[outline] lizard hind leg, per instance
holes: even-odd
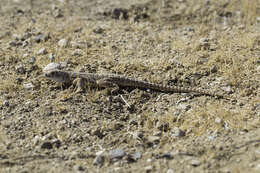
[[[110,81],[109,78],[104,78],[106,79],[101,79],[96,81],[97,86],[101,88],[105,88],[107,89],[107,93],[112,94],[118,93],[119,89],[119,86],[117,84]]]
[[[73,90],[73,92],[78,93],[79,93],[83,92],[85,87],[86,87],[85,82],[82,78],[76,78],[73,82],[73,86],[75,86]]]

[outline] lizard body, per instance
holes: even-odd
[[[87,85],[104,88],[109,87],[131,87],[149,89],[165,92],[186,93],[195,93],[204,95],[220,97],[220,98],[224,96],[222,96],[212,92],[196,88],[185,87],[181,87],[165,85],[153,83],[142,80],[135,79],[124,76],[113,74],[103,74],[89,73],[75,72],[69,71],[55,70],[51,70],[44,73],[42,77],[53,80],[60,83],[76,83],[77,86],[79,90],[85,89]]]

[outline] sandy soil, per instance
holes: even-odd
[[[233,0],[228,1],[182,0],[140,0],[136,1],[122,0],[63,0],[1,0],[0,7],[0,172],[125,172],[260,172],[260,53],[260,2]],[[52,81],[39,78],[45,66],[54,62],[60,69],[100,73],[115,73],[162,84],[206,89],[221,94],[231,99],[221,99],[189,93],[163,93],[150,90],[131,88],[121,88],[118,94],[110,94],[104,89],[89,88],[85,93],[74,93],[72,87],[64,87]]]

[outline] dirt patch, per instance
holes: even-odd
[[[152,0],[132,1],[107,0],[103,1],[77,0],[79,1],[1,0],[0,13],[0,91],[0,168],[1,172],[135,172],[203,172],[260,172],[260,143],[260,100],[259,93],[260,77],[260,5],[258,1],[241,2],[237,0],[225,1],[210,1],[196,0],[186,1],[174,0],[156,1]],[[59,67],[67,70],[100,73],[115,73],[162,84],[206,89],[227,96],[230,100],[192,94],[175,93],[171,94],[132,88],[121,88],[119,94],[108,94],[106,90],[89,88],[85,93],[78,94],[73,92],[73,88],[61,86],[53,81],[39,79],[44,67],[52,62],[59,63]]]

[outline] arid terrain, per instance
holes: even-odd
[[[0,172],[22,173],[69,172],[163,172],[167,173],[184,172],[217,172],[221,173],[246,172],[260,172],[260,0],[254,0],[136,0],[0,0],[0,157]],[[104,88],[88,88],[85,92],[75,93],[73,86],[66,86],[40,77],[47,66],[65,70],[98,73],[103,74],[114,73],[165,85],[204,89],[224,96],[224,99],[190,93],[167,93],[144,89],[123,87],[116,93],[110,93]]]

